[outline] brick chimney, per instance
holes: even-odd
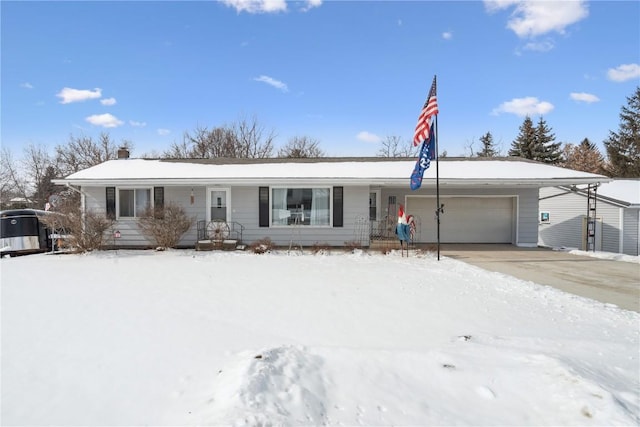
[[[122,147],[118,149],[117,156],[118,159],[128,159],[130,154],[129,150],[125,147]]]

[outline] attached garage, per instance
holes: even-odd
[[[516,227],[516,198],[512,196],[495,197],[459,196],[440,196],[440,203],[444,205],[444,213],[440,215],[440,243],[514,243]],[[435,218],[436,198],[431,196],[407,196],[407,212],[416,215],[421,219],[418,232],[420,242],[427,243],[437,243],[437,223]]]

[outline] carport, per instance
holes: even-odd
[[[443,256],[459,260],[484,269],[509,275],[520,279],[554,287],[563,291],[617,306],[624,309],[640,312],[640,264],[634,263],[602,259],[543,248],[525,248],[500,244],[443,244],[440,249]]]

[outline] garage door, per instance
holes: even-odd
[[[515,228],[514,223],[514,197],[440,197],[440,202],[444,204],[444,211],[440,219],[440,242],[445,243],[512,243]],[[437,242],[437,223],[435,218],[436,202],[436,197],[408,197],[406,210],[408,214],[416,215],[420,218],[419,231],[417,238],[419,242],[429,243]]]

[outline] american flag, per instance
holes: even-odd
[[[414,135],[413,141],[413,145],[417,146],[429,136],[433,116],[437,115],[439,111],[438,110],[436,90],[436,78],[435,75],[426,101],[419,116]]]

